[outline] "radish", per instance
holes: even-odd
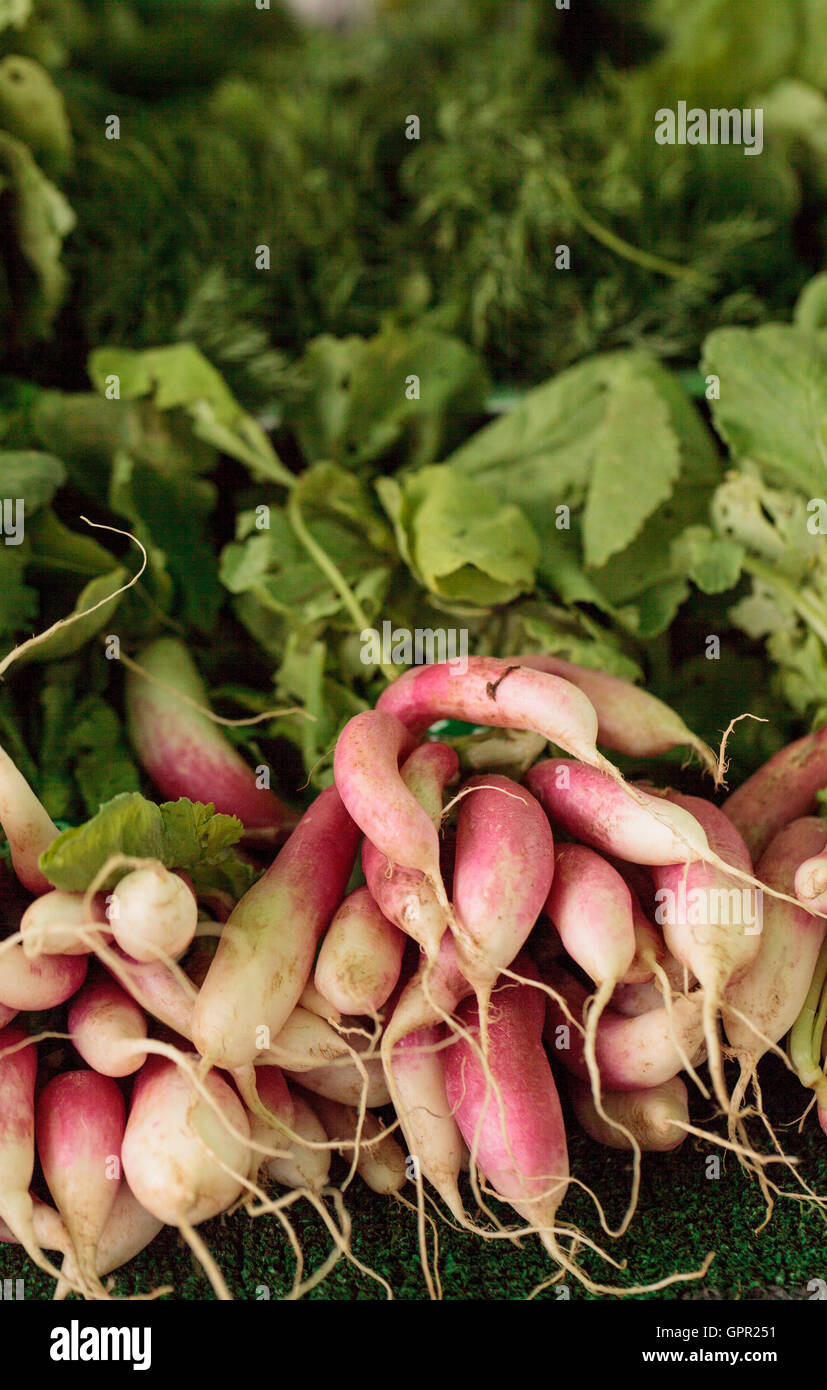
[[[634,1017],[624,1017],[605,1009],[597,1027],[595,1041],[595,1056],[602,1083],[609,1091],[629,1091],[657,1086],[669,1080],[685,1067],[687,1058],[694,1065],[701,1061],[704,1050],[703,1009],[699,991],[690,996],[677,998],[670,1013],[665,1006]],[[580,1080],[589,1081],[589,1075],[583,1039],[558,1004],[549,1000],[545,1037],[553,1055]],[[544,972],[544,980],[559,993],[575,1018],[581,1017],[588,996],[582,986],[560,967],[551,967]]]
[[[295,1073],[312,1070],[337,1060],[351,1057],[355,1049],[348,1039],[318,1015],[301,1007],[297,1006],[272,1042],[270,1048],[260,1056],[267,1064],[285,1068]]]
[[[449,920],[449,913],[430,882],[420,870],[407,868],[394,864],[366,838],[362,845],[361,864],[369,892],[384,916],[401,931],[418,943],[430,960],[437,957]]]
[[[385,1126],[370,1112],[366,1112],[360,1126],[358,1111],[354,1108],[326,1098],[315,1097],[314,1107],[330,1140],[338,1144],[338,1151],[349,1163],[354,1157],[356,1170],[370,1190],[386,1196],[400,1191],[406,1182],[406,1159],[393,1135],[385,1133]]]
[[[96,894],[88,908],[83,894],[51,890],[34,899],[24,912],[20,921],[23,948],[27,958],[35,958],[45,953],[53,955],[90,954],[102,940],[108,940],[111,935],[106,924],[105,899],[102,894]],[[95,924],[103,924],[104,931],[95,931]]]
[[[573,1078],[570,1085],[570,1093],[575,1114],[583,1129],[598,1142],[612,1149],[631,1149],[632,1145],[627,1137],[630,1133],[642,1151],[668,1152],[678,1147],[684,1141],[689,1123],[687,1088],[682,1079],[676,1076],[655,1087],[622,1092],[604,1092],[602,1098],[603,1106],[610,1120],[609,1124],[597,1111],[589,1086]]]
[[[464,784],[458,819],[453,894],[457,956],[462,972],[475,988],[483,1023],[483,1044],[489,994],[502,969],[508,966],[522,948],[541,911],[551,888],[555,864],[553,836],[541,807],[531,794],[504,776],[477,776]]]
[[[741,1078],[735,1092],[740,1098],[760,1059],[772,1044],[779,1042],[793,1025],[805,1001],[827,927],[827,921],[774,897],[765,901],[758,956],[748,972],[726,989],[721,1003],[726,1037],[741,1061]],[[824,834],[824,823],[815,817],[797,819],[778,833],[757,864],[757,874],[770,887],[788,893],[799,865],[822,849]]]
[[[306,985],[299,1001],[299,1007],[316,1014],[333,1025],[341,1022],[341,1013],[318,989],[312,978]]]
[[[359,1108],[363,1099],[366,1106],[372,1109],[379,1108],[389,1103],[391,1098],[382,1068],[382,1062],[377,1058],[367,1058],[360,1063],[367,1075],[367,1081],[356,1063],[335,1062],[297,1073],[295,1079],[306,1090],[324,1098],[335,1100],[343,1104]],[[293,1079],[288,1067],[288,1078]]]
[[[101,1288],[96,1271],[96,1250],[114,1203],[121,1177],[121,1155],[125,1113],[123,1097],[115,1081],[91,1071],[69,1071],[56,1076],[44,1087],[37,1101],[36,1128],[38,1154],[46,1182],[70,1234],[78,1276],[87,1291],[101,1296]]]
[[[638,864],[653,865],[682,863],[691,858],[709,860],[710,850],[705,833],[695,818],[681,807],[670,805],[637,789],[621,786],[603,773],[580,762],[557,758],[537,763],[526,776],[526,784],[541,803],[553,824],[560,824],[569,834],[604,852]]]
[[[139,963],[133,961],[117,948],[103,955],[104,964],[120,985],[132,998],[143,1009],[182,1037],[192,1042],[192,1017],[198,991],[181,970],[173,971],[165,962]]]
[[[193,1227],[227,1209],[243,1192],[251,1161],[250,1145],[229,1132],[229,1127],[249,1140],[250,1130],[243,1106],[229,1084],[213,1071],[208,1073],[203,1082],[228,1123],[224,1125],[211,1106],[193,1091],[188,1080],[173,1063],[161,1058],[149,1058],[136,1079],[122,1146],[123,1173],[137,1201],[161,1222],[178,1227],[206,1271],[219,1298],[226,1300],[230,1296],[215,1264]]]
[[[0,1000],[7,1007],[15,1010],[36,1011],[52,1008],[64,1002],[74,994],[83,982],[87,971],[88,959],[86,955],[41,955],[31,960],[26,957],[23,947],[18,941],[11,945],[12,938],[0,947]]]
[[[815,808],[817,792],[827,785],[827,724],[817,731],[789,744],[770,759],[727,798],[721,809],[740,831],[754,861],[758,859],[781,829],[795,819],[806,816]]]
[[[657,961],[664,974],[657,979],[653,976],[642,982],[620,983],[613,993],[609,1006],[613,1012],[629,1017],[635,1017],[664,1005],[663,990],[667,987],[678,992],[688,993],[698,985],[696,981],[674,957],[666,951],[661,942],[661,954]]]
[[[399,760],[412,751],[413,741],[405,727],[391,715],[378,710],[363,711],[348,721],[338,738],[334,756],[334,773],[337,787],[350,814],[368,839],[391,864],[421,872],[441,903],[447,905],[440,870],[438,833],[429,815],[403,781],[398,769]]]
[[[400,1039],[411,1033],[444,1021],[474,989],[460,967],[453,936],[447,932],[440,946],[439,954],[435,963],[423,960],[400,994],[382,1036],[381,1049],[387,1070],[392,1049]]]
[[[12,1234],[12,1238],[20,1242],[34,1261],[47,1272],[56,1274],[54,1267],[45,1259],[36,1227],[32,1198],[29,1191],[34,1168],[35,1148],[35,1107],[34,1096],[37,1067],[37,1046],[20,1026],[4,1027],[0,1033],[0,1216]]]
[[[406,786],[426,812],[437,830],[441,827],[443,805],[443,793],[446,786],[456,779],[459,769],[459,759],[455,750],[444,742],[432,741],[421,745],[412,752],[401,767],[401,777]]]
[[[531,654],[513,658],[522,665],[561,677],[578,687],[592,703],[598,718],[598,741],[609,749],[633,757],[651,757],[680,746],[689,746],[697,753],[707,770],[717,775],[717,760],[712,750],[687,727],[675,711],[645,690],[609,673],[583,667],[556,657]]]
[[[827,850],[823,849],[820,853],[811,857],[800,864],[796,872],[794,881],[795,893],[804,906],[810,911],[827,913]]]
[[[276,1149],[287,1152],[295,1142],[290,1136],[295,1133],[294,1120],[294,1103],[281,1069],[273,1065],[262,1065],[256,1068],[256,1093],[270,1118],[265,1118],[262,1109],[248,1110],[251,1139],[251,1162],[250,1177],[255,1178],[265,1159],[268,1150]]]
[[[329,1174],[331,1155],[326,1132],[314,1109],[302,1093],[291,1087],[289,1093],[292,1105],[291,1127],[297,1138],[290,1141],[278,1142],[278,1147],[284,1150],[283,1156],[270,1156],[264,1160],[264,1169],[274,1181],[290,1189],[305,1188],[318,1194],[326,1184]],[[262,1142],[272,1144],[272,1136]]]
[[[163,1228],[163,1222],[144,1209],[133,1195],[126,1181],[122,1180],[119,1187],[109,1216],[98,1243],[96,1258],[96,1270],[99,1277],[122,1267],[149,1245]],[[70,1251],[65,1257],[58,1286],[54,1295],[55,1301],[64,1298],[69,1288],[78,1277],[73,1257]]]
[[[109,899],[108,921],[116,942],[132,958],[142,963],[170,957],[176,959],[188,948],[195,934],[198,918],[197,902],[194,894],[181,877],[157,863],[131,872],[119,882]]]
[[[17,1016],[19,1011],[8,1007],[4,1005],[0,1005],[0,1029],[5,1028],[7,1024],[11,1022]]]
[[[138,1070],[146,1060],[147,1051],[138,1045],[147,1038],[147,1022],[142,1009],[113,979],[104,976],[87,981],[73,1000],[68,1016],[68,1030],[76,1049],[85,1062],[99,1074],[112,1077],[127,1076]]]
[[[359,834],[335,787],[329,787],[313,802],[268,870],[242,898],[225,924],[218,948],[198,996],[193,1016],[193,1038],[201,1054],[213,1063],[229,1069],[246,1065],[277,1036],[299,999],[311,973],[316,946],[341,900],[353,867]]]
[[[405,938],[396,926],[385,917],[366,886],[349,893],[337,910],[323,939],[315,967],[315,983],[322,996],[332,1001],[336,1008],[349,1015],[375,1015],[392,993],[400,974]]]
[[[0,747],[0,823],[8,841],[13,866],[17,878],[30,893],[37,894],[48,892],[52,886],[39,868],[39,857],[59,834],[58,829],[31,788],[6,752]]]
[[[719,1103],[726,1112],[730,1104],[724,1080],[717,1019],[721,995],[728,983],[744,975],[757,957],[761,939],[761,894],[741,887],[734,878],[709,865],[699,862],[653,867],[652,874],[665,941],[673,956],[695,975],[703,991],[704,1025],[710,1071]],[[702,827],[716,855],[749,876],[753,867],[746,845],[734,826],[718,808],[703,799],[670,791],[663,794],[670,802],[691,813]]]
[[[477,1050],[460,1037],[445,1052],[446,1094],[472,1158],[492,1186],[537,1232],[555,1259],[560,1255],[555,1233],[556,1211],[566,1192],[569,1175],[566,1137],[558,1094],[542,1042],[544,1003],[542,994],[532,986],[506,983],[493,996],[486,1068]],[[459,1020],[472,1035],[480,1031],[477,1001],[468,1000],[459,1007]],[[528,979],[538,978],[528,957],[519,957],[514,966]]]
[[[382,692],[376,709],[396,716],[414,735],[421,736],[435,720],[454,719],[470,723],[529,731],[539,734],[588,764],[606,768],[612,767],[597,750],[598,721],[589,699],[575,686],[560,677],[529,669],[517,660],[511,661],[485,657],[470,657],[465,672],[459,677],[448,662],[411,668]]]
[[[250,836],[268,842],[291,827],[295,817],[267,787],[261,786],[256,773],[248,766],[214,720],[202,711],[209,705],[205,686],[184,644],[174,637],[162,637],[150,643],[138,656],[144,675],[129,666],[125,683],[125,701],[129,735],[139,761],[165,798],[175,800],[181,797],[212,804],[217,812],[238,816]]]
[[[53,1208],[36,1197],[32,1197],[32,1220],[36,1245],[39,1249],[34,1253],[27,1248],[27,1253],[49,1273],[58,1274],[60,1272],[43,1263],[40,1253],[43,1249],[61,1252],[64,1256],[64,1266],[66,1254],[71,1251],[71,1241],[64,1222],[58,1213]],[[22,1244],[18,1236],[0,1217],[0,1242],[12,1244]]]
[[[417,1163],[422,1176],[430,1182],[457,1220],[466,1225],[466,1217],[458,1186],[458,1178],[463,1165],[464,1143],[447,1098],[444,1065],[444,1051],[436,1051],[444,1036],[444,1030],[438,1025],[405,1035],[394,1047],[390,1067],[394,1103],[410,1153]]]

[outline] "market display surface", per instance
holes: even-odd
[[[536,0],[342,6],[333,29],[307,7],[182,0],[174,19],[159,1],[0,0],[0,518],[0,1275],[38,1299],[824,1299],[827,1136],[827,292],[824,7],[717,0],[588,6],[572,17]],[[739,113],[740,141],[669,138],[682,121],[725,106]]]

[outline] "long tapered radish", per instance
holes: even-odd
[[[624,1017],[605,1009],[596,1030],[595,1053],[602,1083],[608,1090],[628,1091],[660,1085],[681,1071],[687,1058],[695,1066],[704,1056],[703,1006],[699,991],[690,996],[675,999],[670,1013],[665,1006],[634,1017]],[[550,999],[545,1028],[545,1037],[552,1054],[580,1080],[589,1081],[583,1038],[559,1006]],[[581,1019],[587,993],[575,979],[560,967],[551,967],[544,972],[544,980],[562,996],[575,1019]]]
[[[30,893],[39,894],[49,891],[52,886],[39,868],[39,857],[59,834],[58,829],[37,797],[8,754],[0,747],[0,823],[8,841],[13,867],[18,880]]]
[[[771,1044],[779,1042],[797,1018],[806,997],[827,926],[826,920],[813,916],[805,909],[768,896],[763,904],[763,926],[757,958],[749,971],[725,990],[722,1005],[724,1027],[729,1044],[740,1054],[743,1074],[749,1074]],[[756,874],[770,887],[789,893],[799,864],[819,851],[824,837],[823,822],[813,817],[797,819],[778,833],[759,860]]]
[[[350,1163],[356,1157],[356,1171],[370,1189],[376,1193],[385,1195],[399,1192],[406,1182],[406,1165],[405,1156],[393,1135],[383,1133],[386,1128],[369,1110],[365,1115],[360,1127],[358,1111],[352,1107],[321,1097],[315,1097],[314,1107],[330,1140],[340,1144],[339,1153]]]
[[[569,1170],[565,1130],[558,1094],[542,1041],[544,998],[532,985],[515,985],[508,980],[493,996],[486,1067],[477,1050],[459,1036],[445,1051],[446,1094],[472,1158],[490,1183],[538,1233],[555,1258],[560,1253],[554,1229],[557,1210],[568,1186]],[[460,1021],[472,1036],[480,1030],[477,1001],[468,999],[458,1010]],[[537,977],[532,964],[526,957],[519,957],[520,973],[528,978]]]
[[[44,1087],[37,1100],[36,1127],[38,1153],[46,1182],[70,1234],[78,1274],[88,1291],[100,1290],[96,1269],[96,1249],[113,1207],[121,1177],[122,1142],[124,1137],[125,1111],[123,1097],[115,1081],[91,1071],[69,1071],[56,1076]]]
[[[634,757],[651,757],[677,747],[689,746],[698,754],[705,767],[713,773],[717,773],[717,759],[707,744],[691,731],[675,711],[645,690],[607,672],[586,668],[553,656],[530,654],[513,658],[520,664],[561,677],[578,687],[591,701],[598,719],[598,741],[613,751]]]
[[[125,1180],[121,1180],[110,1214],[98,1243],[96,1255],[96,1270],[99,1277],[121,1268],[149,1245],[163,1228],[163,1222],[147,1211],[137,1200]],[[62,1299],[79,1277],[71,1250],[65,1257],[54,1299]]]
[[[201,1096],[195,1095],[188,1080],[171,1061],[150,1057],[136,1078],[122,1147],[123,1173],[138,1202],[157,1219],[179,1228],[197,1255],[221,1298],[228,1298],[225,1285],[193,1227],[227,1209],[241,1195],[251,1160],[249,1123],[243,1106],[227,1082],[212,1070],[203,1081],[227,1124]]]
[[[420,870],[407,868],[391,863],[382,852],[366,838],[362,843],[361,863],[367,886],[371,895],[384,916],[401,931],[416,941],[431,959],[436,958],[449,922],[448,912],[428,878]]]
[[[682,1079],[676,1076],[656,1087],[622,1092],[604,1092],[602,1098],[603,1106],[612,1123],[607,1123],[596,1109],[590,1087],[573,1077],[570,1084],[570,1094],[576,1118],[586,1132],[599,1143],[614,1149],[630,1149],[629,1133],[633,1136],[642,1151],[667,1152],[678,1147],[685,1139],[689,1122],[687,1089]]]
[[[802,862],[796,871],[794,882],[795,893],[803,905],[814,912],[827,912],[827,850],[823,849],[820,853]],[[827,838],[827,826],[825,826],[825,835]]]
[[[334,786],[323,791],[310,806],[268,870],[242,898],[225,924],[214,959],[199,993],[193,1016],[193,1038],[200,1052],[215,1063],[231,1069],[248,1064],[277,1035],[297,1003],[311,973],[316,946],[342,898],[355,860],[359,833]]]
[[[366,886],[349,893],[337,910],[324,936],[316,963],[314,979],[319,992],[346,1015],[369,1015],[375,1013],[386,1003],[399,978],[405,942],[405,937],[395,924],[386,918]]]
[[[73,1000],[68,1015],[67,1028],[76,1049],[88,1066],[101,1075],[120,1077],[130,1075],[141,1067],[146,1059],[146,1051],[135,1045],[147,1038],[147,1023],[143,1010],[116,981],[104,975],[87,981]]]
[[[53,890],[34,899],[22,915],[20,922],[24,951],[27,957],[34,958],[44,954],[58,955],[90,954],[98,942],[108,940],[111,935],[106,920],[104,895],[97,894],[88,909],[83,894]],[[102,930],[95,930],[98,923]]]
[[[17,1010],[36,1011],[55,1007],[70,998],[82,984],[88,968],[88,957],[84,955],[42,955],[32,959],[27,958],[20,942],[13,944],[4,943],[0,951],[0,1002],[10,1008]]]
[[[520,952],[548,897],[555,870],[554,844],[551,830],[541,806],[530,793],[507,777],[483,775],[468,780],[461,789],[465,794],[459,808],[453,888],[454,932],[461,969],[475,989],[484,1021],[488,995],[500,973]]]
[[[412,668],[388,686],[377,701],[377,709],[394,715],[417,736],[423,734],[431,724],[440,719],[455,719],[471,723],[535,732],[586,763],[607,768],[607,762],[597,750],[598,720],[589,698],[568,681],[511,661],[485,657],[470,657],[466,671],[459,677],[448,662]]]
[[[754,861],[758,860],[781,829],[794,820],[808,815],[815,809],[817,792],[827,785],[827,724],[815,732],[789,744],[770,759],[729,796],[721,808],[740,832]]]
[[[334,756],[334,773],[337,787],[350,814],[368,839],[391,863],[422,872],[438,895],[442,892],[439,859],[439,839],[431,818],[402,780],[397,764],[412,751],[413,740],[404,726],[391,715],[378,710],[363,711],[348,721],[338,738]]]
[[[575,760],[557,758],[537,763],[526,776],[526,785],[542,804],[553,824],[559,824],[570,834],[604,853],[643,865],[672,864],[695,858],[705,859],[710,853],[707,837],[696,819],[680,807],[670,805],[638,789],[633,800],[629,788],[624,788],[600,771]]]
[[[269,839],[288,829],[296,818],[261,781],[256,772],[247,765],[217,724],[195,706],[209,707],[206,688],[184,644],[174,637],[161,637],[140,651],[138,660],[147,677],[129,668],[124,688],[129,736],[140,762],[165,798],[172,800],[184,797],[214,805],[216,811],[238,816],[251,836]]]
[[[44,1257],[35,1225],[33,1203],[29,1190],[33,1175],[35,1155],[35,1085],[37,1070],[37,1045],[28,1039],[24,1029],[16,1025],[0,1029],[0,1217],[38,1265],[54,1274],[54,1269]]]
[[[456,1218],[464,1224],[466,1219],[458,1182],[463,1163],[464,1143],[447,1098],[443,1054],[439,1047],[445,1036],[442,1026],[434,1026],[406,1034],[394,1047],[389,1064],[392,1075],[394,1103],[410,1153],[417,1163],[422,1176],[433,1186]]]
[[[697,979],[703,990],[705,1034],[710,1071],[719,1103],[726,1110],[729,1106],[723,1071],[717,1016],[721,994],[728,983],[746,972],[759,954],[762,898],[760,890],[746,889],[733,877],[708,864],[698,862],[652,867],[658,918],[669,950]],[[718,808],[701,798],[668,791],[663,796],[692,814],[703,828],[714,851],[735,868],[751,876],[753,868],[748,849],[736,828]]]
[[[110,896],[107,917],[112,934],[120,947],[136,961],[145,962],[170,957],[177,959],[189,946],[195,934],[198,920],[197,900],[192,890],[180,876],[158,863],[131,871],[120,881]]]

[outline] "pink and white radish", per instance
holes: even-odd
[[[138,657],[145,676],[130,667],[126,674],[125,699],[129,736],[142,766],[167,800],[184,797],[214,805],[216,811],[239,817],[250,837],[269,842],[290,828],[296,819],[246,763],[216,723],[201,711],[209,706],[206,688],[184,644],[174,637],[161,637],[144,648]]]
[[[755,862],[760,857],[783,827],[798,818],[806,816],[815,809],[817,792],[827,785],[827,724],[815,732],[789,744],[770,759],[726,799],[721,808],[741,834]]]
[[[598,719],[598,741],[607,748],[631,757],[651,757],[681,746],[691,747],[699,756],[706,769],[717,774],[717,760],[712,750],[690,730],[675,711],[645,690],[607,672],[586,668],[553,656],[530,654],[513,658],[522,665],[561,677],[577,687],[587,696],[594,708]]]
[[[393,1100],[410,1154],[417,1164],[419,1173],[432,1185],[456,1219],[465,1225],[467,1220],[458,1186],[459,1175],[463,1165],[464,1143],[447,1098],[443,1050],[438,1050],[445,1036],[444,1029],[438,1025],[403,1036],[395,1045],[387,1066],[391,1070]]]
[[[65,1072],[53,1078],[39,1094],[36,1112],[37,1149],[46,1182],[69,1232],[78,1276],[88,1293],[99,1296],[102,1292],[96,1270],[96,1249],[111,1213],[121,1179],[121,1148],[124,1135],[125,1108],[121,1091],[114,1080],[86,1070]]]
[[[545,1008],[542,994],[531,985],[515,985],[507,980],[492,998],[487,1061],[484,1066],[479,1050],[459,1036],[444,1052],[447,1098],[472,1157],[490,1184],[537,1232],[555,1259],[560,1254],[555,1232],[556,1213],[568,1186],[569,1170],[565,1130],[558,1094],[542,1041]],[[468,1000],[459,1007],[459,1019],[471,1036],[480,1032],[477,1000]],[[514,965],[527,979],[537,977],[531,961],[521,956]]]
[[[22,915],[20,922],[23,948],[27,957],[32,959],[45,954],[57,955],[90,954],[101,941],[107,941],[111,936],[106,921],[104,895],[98,894],[93,899],[88,909],[83,894],[52,890],[34,899]],[[102,925],[103,930],[96,930],[96,924]]]
[[[249,1064],[276,1037],[295,1007],[310,976],[317,944],[343,897],[356,855],[359,833],[334,786],[318,795],[268,870],[242,898],[225,924],[215,956],[198,996],[193,1016],[193,1038],[201,1054],[217,1065],[231,1069]]]
[[[337,910],[324,936],[316,963],[314,979],[318,991],[343,1013],[351,1015],[374,1015],[387,1002],[399,978],[406,937],[382,912],[366,886],[349,893]]]
[[[178,1227],[207,1272],[219,1298],[228,1300],[229,1294],[212,1258],[193,1229],[196,1225],[226,1210],[242,1193],[251,1162],[250,1131],[245,1109],[227,1082],[212,1070],[203,1081],[220,1114],[200,1095],[195,1094],[185,1075],[171,1062],[161,1058],[149,1058],[136,1079],[122,1146],[123,1173],[137,1201],[161,1222]]]
[[[107,917],[114,938],[125,953],[141,963],[168,958],[177,959],[188,948],[194,937],[198,921],[197,901],[191,887],[178,875],[157,863],[130,872],[122,878],[110,896]]]
[[[35,1086],[37,1070],[37,1047],[22,1028],[15,1026],[0,1029],[0,1216],[15,1240],[19,1241],[33,1260],[49,1273],[57,1273],[44,1256],[35,1222],[33,1203],[29,1190],[33,1175],[35,1154]],[[62,1248],[51,1245],[47,1248]]]
[[[587,1134],[599,1143],[610,1148],[627,1150],[633,1148],[629,1134],[643,1152],[668,1152],[680,1146],[686,1136],[689,1121],[687,1089],[682,1079],[676,1076],[655,1087],[622,1092],[603,1092],[602,1103],[609,1122],[597,1111],[589,1085],[572,1078],[570,1085],[570,1094],[576,1118]]]
[[[40,955],[32,959],[28,959],[20,942],[6,941],[0,948],[0,1003],[13,1010],[36,1011],[53,1008],[69,999],[83,983],[88,968],[88,958],[84,955]]]
[[[796,871],[794,882],[795,893],[803,905],[813,912],[827,913],[827,848],[801,863]],[[825,826],[825,836],[827,839],[827,826]]]
[[[22,885],[33,894],[46,893],[52,886],[39,868],[39,857],[59,834],[57,827],[27,782],[6,752],[0,747],[0,823],[7,839],[15,874]]]
[[[111,1077],[124,1077],[138,1070],[146,1060],[147,1051],[139,1045],[147,1039],[147,1022],[143,1010],[116,981],[104,975],[87,981],[72,1001],[68,1016],[68,1030],[76,1049],[87,1065],[99,1074]]]

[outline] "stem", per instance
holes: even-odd
[[[296,535],[308,553],[339,595],[357,630],[362,631],[371,626],[357,598],[336,564],[317,542],[305,524],[295,491],[289,497],[286,506],[288,517]],[[394,668],[379,662],[379,668],[388,681],[396,680],[398,673]]]
[[[790,1033],[788,1047],[790,1058],[802,1084],[808,1087],[814,1087],[824,1078],[821,1066],[820,1046],[827,1009],[827,991],[824,987],[827,980],[827,939],[824,939],[804,1005]]]

